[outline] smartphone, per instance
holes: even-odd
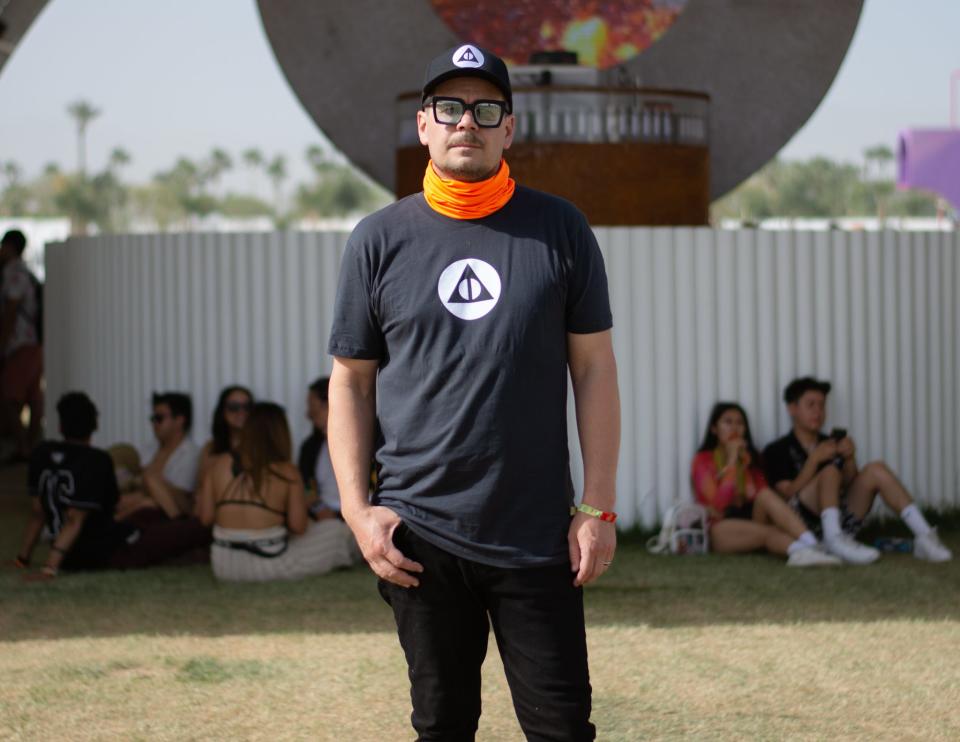
[[[830,438],[837,442],[841,441],[841,440],[847,436],[847,430],[844,428],[838,428],[834,427],[830,434]]]

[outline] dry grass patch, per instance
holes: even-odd
[[[609,575],[587,590],[588,635],[599,740],[761,739],[960,740],[960,562],[930,566],[903,555],[888,556],[869,568],[793,570],[766,556],[690,558],[653,557],[627,538]],[[16,571],[3,566],[0,579],[0,740],[324,740],[378,742],[412,739],[406,669],[389,610],[378,597],[370,573],[357,569],[295,583],[219,586],[204,566],[68,576],[48,584],[24,584]],[[492,642],[484,673],[484,710],[478,739],[493,742],[521,740],[497,653]],[[25,515],[25,498],[0,491],[0,539],[5,563],[12,556]],[[947,529],[944,540],[960,554],[960,528]]]

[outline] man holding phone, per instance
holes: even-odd
[[[825,548],[848,563],[869,564],[879,557],[879,551],[854,540],[877,495],[898,514],[915,535],[914,556],[927,561],[942,562],[952,559],[952,552],[941,543],[935,529],[930,526],[901,482],[882,460],[858,468],[855,444],[844,428],[834,428],[828,436],[821,431],[826,419],[826,399],[832,384],[810,377],[794,379],[785,389],[783,397],[794,425],[789,433],[766,447],[762,456],[766,477],[776,491],[787,500],[814,533],[822,535]]]

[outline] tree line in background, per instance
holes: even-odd
[[[196,161],[182,156],[167,170],[158,173],[146,184],[126,183],[122,171],[132,160],[130,153],[119,147],[112,150],[103,169],[91,174],[87,169],[86,131],[102,111],[82,99],[67,106],[77,131],[77,169],[73,174],[50,162],[39,176],[27,181],[20,166],[12,160],[0,163],[0,215],[24,217],[69,216],[74,234],[86,234],[92,225],[100,232],[128,231],[137,227],[162,230],[187,228],[212,213],[234,218],[269,217],[279,229],[298,221],[369,212],[390,201],[389,193],[357,173],[349,164],[334,161],[321,146],[310,146],[304,154],[314,176],[309,182],[295,184],[292,193],[287,193],[288,169],[284,155],[267,156],[257,148],[246,149],[237,159],[221,148],[213,148],[207,157]],[[846,216],[937,216],[939,203],[935,195],[914,191],[896,191],[892,175],[894,156],[889,147],[879,145],[866,149],[862,166],[837,162],[821,157],[792,162],[775,159],[711,206],[712,219],[734,218],[752,222],[771,217],[836,218]],[[221,180],[228,171],[241,167],[247,171],[250,185],[249,193],[222,192]],[[272,195],[267,199],[257,194],[256,182],[267,180]]]
[[[146,184],[125,183],[122,170],[133,160],[131,154],[121,147],[113,148],[102,171],[87,172],[86,130],[102,112],[82,99],[68,106],[67,111],[74,121],[77,134],[77,170],[69,173],[56,163],[49,163],[38,177],[26,180],[22,168],[13,160],[0,163],[0,214],[21,217],[70,217],[73,234],[86,234],[92,225],[100,233],[127,231],[137,227],[162,230],[188,228],[198,220],[213,214],[236,218],[269,217],[279,229],[299,220],[310,220],[368,212],[388,202],[391,195],[356,172],[350,165],[334,161],[328,152],[318,145],[309,146],[304,154],[313,176],[309,182],[293,184],[292,192],[288,192],[288,162],[281,153],[271,157],[256,148],[245,149],[236,159],[223,149],[213,148],[207,157],[197,160],[181,156],[169,169],[159,172]],[[241,167],[246,170],[251,189],[246,193],[224,192],[221,183],[225,173]],[[270,198],[258,195],[257,182],[269,182]]]
[[[734,218],[754,222],[773,217],[802,218],[876,217],[881,220],[891,217],[929,217],[938,215],[938,196],[920,191],[896,189],[893,174],[895,157],[892,150],[883,144],[865,149],[862,165],[839,163],[823,157],[791,162],[775,159],[712,205],[712,219]]]

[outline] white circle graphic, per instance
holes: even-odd
[[[460,47],[455,51],[452,57],[453,64],[461,68],[475,68],[482,67],[484,60],[484,56],[480,50],[474,46],[468,44]]]
[[[487,262],[473,257],[454,262],[445,268],[438,280],[438,295],[445,308],[456,317],[466,320],[476,320],[488,314],[498,303],[501,293],[501,280],[497,271]]]

